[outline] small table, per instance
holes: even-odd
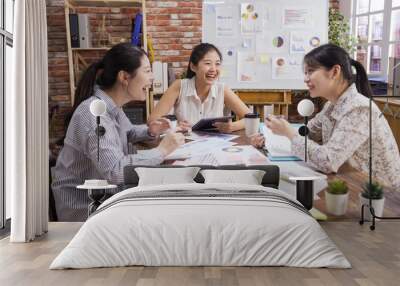
[[[90,216],[100,205],[105,196],[105,190],[108,189],[113,189],[118,187],[115,185],[98,186],[84,185],[79,185],[78,187],[77,185],[77,189],[84,189],[88,190],[88,196],[91,201],[91,202],[88,207],[88,216]]]
[[[309,210],[313,217],[318,220],[325,220],[327,219],[326,215],[317,209],[313,208],[314,194],[313,181],[316,180],[324,179],[320,176],[292,176],[287,179],[296,181],[296,199],[308,210]]]

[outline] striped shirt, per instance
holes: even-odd
[[[75,189],[77,185],[83,184],[86,179],[106,179],[111,184],[121,185],[123,181],[123,168],[128,164],[141,165],[158,165],[163,161],[164,157],[158,148],[143,151],[139,154],[128,154],[128,142],[137,142],[152,138],[148,134],[148,127],[144,125],[132,125],[121,108],[115,105],[114,101],[100,88],[96,88],[94,96],[82,102],[75,111],[69,125],[64,142],[64,146],[60,153],[53,171],[53,181],[52,186],[58,219],[62,221],[84,221],[87,217],[88,206],[90,202],[86,190]],[[96,99],[101,99],[106,103],[107,111],[101,118],[101,124],[106,130],[105,134],[100,138],[99,162],[97,158],[97,150],[96,119],[90,112],[90,103]]]

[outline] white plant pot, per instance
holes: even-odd
[[[375,215],[380,217],[383,215],[384,205],[385,198],[383,197],[382,199],[376,200],[372,200],[372,206],[374,209]],[[369,205],[369,199],[363,197],[360,192],[359,196],[360,200],[360,208],[363,204],[367,205],[364,207],[364,220],[368,221],[372,221],[372,216],[368,207],[366,206]]]
[[[325,196],[327,211],[329,213],[336,216],[340,216],[345,214],[347,210],[348,200],[349,193],[343,194],[332,194],[326,191],[325,192]]]

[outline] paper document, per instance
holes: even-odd
[[[265,148],[268,152],[268,158],[272,161],[297,161],[301,160],[301,159],[293,155],[291,151],[291,142],[287,137],[274,134],[271,130],[264,125],[263,124],[260,128],[265,138]],[[290,124],[297,129],[302,125],[298,124]]]
[[[165,160],[175,160],[184,159],[199,155],[210,153],[213,149],[223,147],[229,147],[237,143],[224,140],[212,138],[207,138],[189,142],[184,144],[177,149],[166,157]]]
[[[206,153],[208,154],[197,155],[182,161],[181,160],[177,160],[172,164],[175,165],[185,166],[200,165],[205,165],[218,166],[219,164],[216,157],[215,157],[213,153]]]
[[[211,150],[208,154],[196,155],[189,158],[183,161],[174,162],[174,165],[211,165],[215,166],[224,165],[244,165],[248,166],[253,165],[262,165],[269,164],[269,160],[261,153],[257,149],[252,146],[248,145],[240,146],[235,146],[220,146]]]
[[[219,165],[264,165],[269,163],[268,159],[264,154],[260,153],[257,149],[250,145],[242,145],[240,146],[231,146],[233,147],[215,149],[214,151]]]
[[[191,134],[187,136],[185,136],[185,139],[194,140],[199,140],[207,138],[210,139],[218,139],[228,141],[230,141],[239,137],[238,135],[227,134],[216,132],[211,132],[198,131],[194,132],[191,132]]]

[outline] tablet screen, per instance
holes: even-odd
[[[192,130],[194,131],[199,130],[212,129],[216,128],[212,125],[216,122],[227,122],[234,117],[230,116],[226,116],[224,117],[206,118],[199,120],[193,127],[192,125]]]

